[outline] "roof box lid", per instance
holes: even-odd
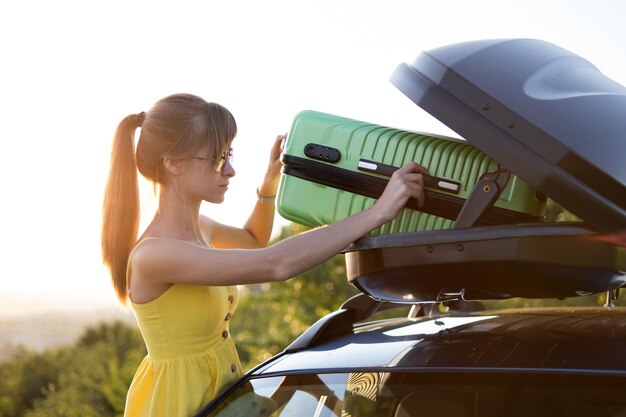
[[[391,82],[414,102],[508,169],[600,231],[609,232],[626,228],[626,88],[605,76],[587,60],[548,42],[530,39],[512,39],[465,42],[422,52],[412,64],[401,64],[392,75]]]

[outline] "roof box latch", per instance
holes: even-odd
[[[510,177],[510,172],[499,167],[497,171],[483,174],[480,179],[475,185],[456,219],[454,228],[467,228],[475,226],[484,214],[491,208],[506,186]]]

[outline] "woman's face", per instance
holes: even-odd
[[[191,157],[185,159],[183,172],[181,180],[185,187],[190,198],[194,200],[201,200],[218,204],[224,201],[225,194],[228,189],[230,179],[235,175],[235,171],[232,165],[232,149],[224,153],[221,158],[216,161],[209,157],[208,149],[202,149]],[[217,171],[221,164],[221,170]]]

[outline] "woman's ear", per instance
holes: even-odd
[[[182,172],[182,159],[178,158],[177,159],[165,157],[163,160],[163,164],[169,174],[176,176],[180,175]]]

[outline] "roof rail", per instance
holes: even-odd
[[[290,353],[309,348],[343,335],[352,333],[353,329],[353,324],[367,319],[377,312],[399,307],[406,306],[406,304],[402,304],[376,300],[363,293],[360,293],[345,301],[339,309],[321,318],[311,326],[301,335],[285,349],[285,353]]]
[[[363,293],[359,293],[344,302],[339,309],[319,319],[285,349],[284,353],[291,353],[309,348],[353,332],[353,325],[358,322],[366,320],[378,312],[400,307],[407,307],[409,304],[377,300]],[[407,317],[412,318],[422,316],[430,316],[436,312],[436,303],[418,303],[412,305]],[[443,303],[450,310],[465,312],[481,311],[483,307],[481,303],[456,301]]]

